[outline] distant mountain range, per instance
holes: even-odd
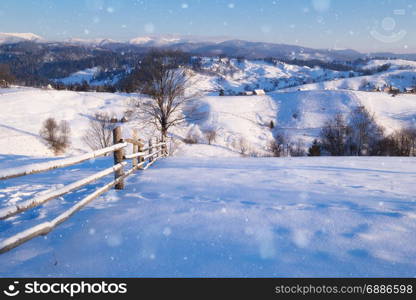
[[[340,50],[328,49],[316,49],[293,45],[259,42],[254,42],[236,39],[232,40],[220,37],[208,38],[190,36],[168,35],[166,36],[147,36],[134,38],[125,42],[117,41],[109,39],[81,39],[73,38],[60,42],[53,42],[53,44],[66,44],[91,47],[97,47],[114,50],[127,49],[135,49],[143,51],[150,48],[160,48],[185,51],[196,55],[207,56],[217,56],[221,55],[237,57],[244,57],[250,59],[265,58],[270,57],[282,59],[316,60],[329,61],[338,61],[353,60],[361,58],[374,57],[383,57],[416,60],[416,54],[374,53],[361,53],[357,51],[349,49]],[[0,44],[18,43],[27,41],[41,43],[48,43],[52,42],[32,33],[0,33]]]

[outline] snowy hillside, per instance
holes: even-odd
[[[120,79],[121,75],[112,76],[111,78],[107,77],[102,79],[98,78],[100,73],[102,69],[98,67],[94,67],[76,72],[64,78],[53,79],[56,82],[62,83],[66,85],[77,84],[81,84],[85,82],[92,86],[113,85],[117,83]]]
[[[255,89],[263,89],[269,92],[283,89],[287,91],[304,90],[342,89],[360,91],[373,91],[377,89],[382,90],[387,87],[392,86],[403,91],[407,88],[416,88],[416,62],[398,59],[392,60],[370,60],[364,64],[355,66],[358,71],[338,71],[317,67],[299,66],[278,61],[272,62],[261,60],[236,59],[212,57],[194,57],[194,62],[196,66],[193,71],[195,78],[192,88],[195,92],[209,93],[216,96],[223,89],[226,95],[235,95],[247,91],[251,91]],[[56,82],[60,82],[68,85],[73,84],[81,84],[84,80],[92,86],[105,85],[116,85],[132,68],[109,75],[101,74],[101,78],[97,78],[102,70],[99,66],[78,71],[64,78],[52,78]],[[375,74],[365,76],[362,73],[367,71]],[[378,71],[377,68],[386,68]]]
[[[299,89],[304,90],[329,89],[346,89],[351,90],[372,91],[376,89],[382,90],[386,87],[392,86],[403,91],[407,88],[416,88],[416,62],[404,60],[371,60],[366,64],[361,67],[365,70],[369,70],[384,66],[388,66],[387,70],[376,74],[365,76],[361,76],[350,78],[337,79],[308,84],[289,89],[287,90],[295,90]]]
[[[88,125],[88,121],[95,113],[100,111],[109,113],[121,118],[126,107],[129,96],[125,96],[113,94],[106,94],[84,93],[26,88],[12,88],[10,89],[0,89],[0,102],[3,108],[0,114],[0,153],[5,154],[10,154],[40,156],[51,156],[52,154],[42,142],[39,136],[39,132],[43,121],[50,117],[53,117],[58,120],[65,120],[69,122],[71,127],[72,147],[68,154],[72,154],[86,151],[85,146],[82,142],[81,139]]]
[[[274,100],[278,108],[277,123],[278,130],[283,129],[290,137],[305,139],[310,142],[312,138],[317,136],[324,122],[339,112],[346,115],[358,106],[365,106],[370,113],[374,114],[377,122],[389,133],[401,128],[411,126],[416,124],[416,95],[399,95],[393,98],[391,95],[385,93],[339,90],[311,90],[311,91],[277,92],[268,95]]]
[[[205,131],[212,129],[217,130],[217,137],[212,146],[205,145],[200,151],[215,156],[218,151],[225,152],[229,155],[238,156],[241,149],[241,140],[249,149],[247,154],[260,155],[267,155],[267,146],[273,137],[273,133],[284,131],[294,141],[300,139],[304,141],[306,147],[317,136],[323,124],[337,113],[348,113],[358,106],[365,106],[370,112],[375,114],[376,120],[389,133],[398,129],[416,124],[416,95],[405,94],[392,97],[386,93],[339,90],[318,90],[310,91],[276,92],[263,96],[202,96],[195,101],[201,115],[170,132],[177,142],[177,155],[192,154],[197,156],[199,151],[189,151],[189,147],[203,147],[201,146],[184,145],[181,141],[190,132],[198,137],[199,143],[206,144]],[[139,95],[128,94],[94,93],[47,90],[27,88],[0,89],[0,103],[3,108],[0,118],[0,154],[8,154],[42,156],[51,156],[52,154],[40,140],[39,133],[43,121],[51,116],[58,120],[67,120],[71,127],[71,137],[72,145],[67,154],[73,154],[89,151],[82,139],[88,126],[88,120],[97,112],[105,112],[120,119],[130,107],[131,100]],[[130,136],[132,127],[143,127],[140,120],[132,120],[124,125],[125,136]],[[152,128],[141,129],[140,135],[145,138],[155,133]],[[274,132],[270,130],[269,125],[272,120],[275,124]],[[204,82],[200,81],[198,87],[204,86]]]
[[[351,72],[341,72],[323,69],[318,67],[314,68],[296,66],[280,62],[275,64],[261,60],[242,60],[223,58],[203,58],[201,64],[201,68],[205,74],[215,76],[215,83],[217,89],[221,88],[225,90],[226,94],[230,94],[261,88],[270,91],[291,86],[295,86],[310,82],[316,82],[330,80],[338,78],[348,77]],[[211,82],[214,79],[210,78]]]
[[[249,277],[264,276],[349,277],[353,276],[416,277],[416,234],[416,205],[414,199],[414,183],[416,164],[414,158],[279,158],[256,159],[236,158],[194,159],[187,157],[162,159],[155,167],[132,176],[127,182],[125,190],[108,192],[46,236],[34,239],[8,253],[0,255],[0,276],[140,276],[172,277],[185,276],[211,277],[224,276]],[[0,189],[2,204],[18,203],[47,188],[53,189],[112,164],[111,158],[102,158],[93,163],[87,162],[79,166],[46,174],[4,181]],[[100,180],[94,185],[8,220],[0,223],[1,238],[29,226],[49,220],[102,183]]]

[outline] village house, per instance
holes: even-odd
[[[246,91],[242,93],[243,95],[248,96],[252,96],[254,94],[253,91]]]
[[[387,86],[389,87],[385,87],[383,91],[387,93],[394,94],[399,94],[400,92],[401,91],[397,88],[392,86]]]
[[[254,95],[258,95],[258,96],[262,95],[266,95],[265,91],[262,89],[255,89],[253,92]]]
[[[9,85],[7,81],[5,80],[0,80],[0,88],[5,88],[9,87]]]

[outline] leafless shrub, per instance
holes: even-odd
[[[250,152],[250,148],[249,144],[245,138],[244,137],[240,137],[237,142],[236,141],[235,147],[239,153],[243,156],[248,156],[249,152]]]
[[[290,150],[290,156],[296,157],[305,156],[306,156],[305,146],[303,141],[300,139],[299,138],[296,142],[291,144],[290,147],[289,152]]]
[[[84,143],[88,145],[92,150],[96,150],[108,147],[112,145],[112,132],[116,124],[112,122],[112,118],[106,113],[96,113],[93,118],[89,122],[89,127],[86,131],[82,139]]]
[[[372,154],[375,155],[398,156],[416,156],[416,128],[404,128],[394,132],[390,135],[379,141]]]
[[[70,146],[70,127],[67,121],[61,121],[59,126],[57,122],[54,118],[47,118],[44,122],[39,134],[48,146],[54,153],[56,155],[64,153],[66,149]]]
[[[217,129],[215,128],[209,128],[204,131],[204,134],[209,145],[210,145],[216,140],[217,134]]]
[[[268,151],[272,153],[272,155],[276,157],[280,157],[287,156],[289,151],[288,150],[289,146],[288,145],[288,140],[287,136],[281,133],[280,133],[275,136],[274,140],[273,140],[269,142]]]

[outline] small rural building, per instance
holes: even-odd
[[[409,88],[405,88],[405,92],[408,93],[415,93],[416,92],[416,88],[415,88],[407,87]]]
[[[400,89],[399,89],[395,87],[392,86],[384,88],[384,92],[393,94],[397,94],[400,93]]]
[[[246,91],[242,93],[243,95],[248,96],[252,96],[254,94],[253,91]]]
[[[5,80],[0,80],[0,88],[5,88],[9,87],[9,85],[7,81]]]
[[[253,91],[254,95],[259,95],[257,96],[262,95],[266,95],[265,91],[262,89],[256,89]]]

